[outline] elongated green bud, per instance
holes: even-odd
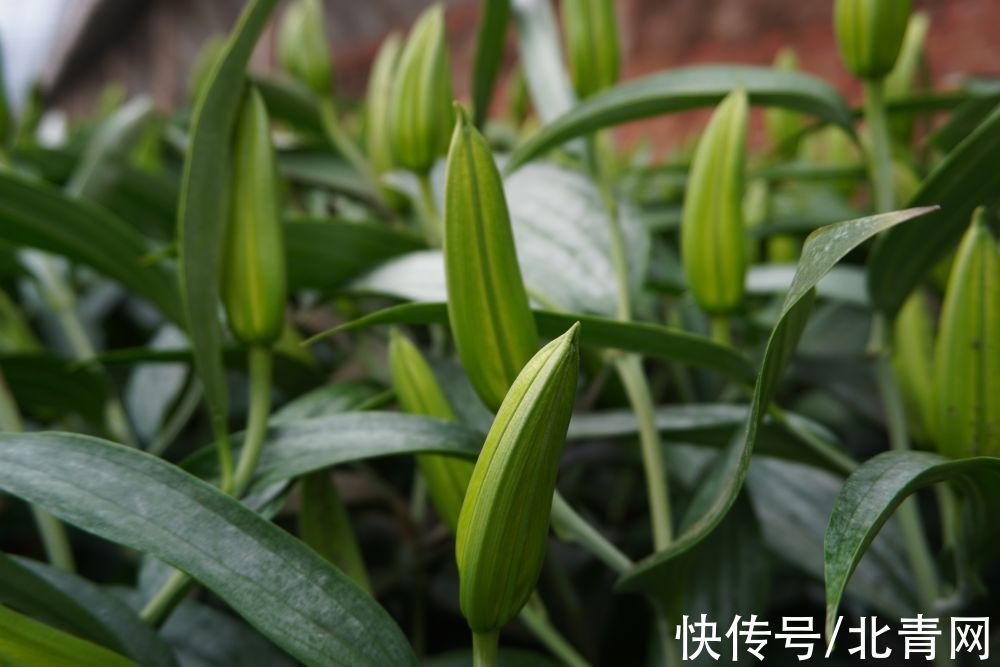
[[[884,81],[886,101],[891,101],[905,98],[913,94],[916,88],[924,61],[924,45],[929,28],[930,20],[926,12],[919,11],[913,14],[909,19],[900,53],[895,65]],[[904,145],[908,145],[912,137],[914,124],[914,116],[910,114],[898,114],[890,117],[889,122],[892,135],[894,140]],[[900,197],[901,201],[908,201],[904,198]]]
[[[451,73],[445,38],[443,6],[436,4],[424,12],[412,29],[397,66],[390,99],[389,130],[394,162],[418,173],[428,173],[437,158],[447,151],[449,134],[453,123]]]
[[[497,409],[515,378],[537,349],[538,335],[519,267],[502,181],[486,141],[459,107],[447,165],[444,212],[444,248],[449,318],[459,356],[473,386],[489,408]]]
[[[585,98],[615,84],[618,79],[620,67],[620,56],[617,19],[613,0],[563,0],[561,8],[569,66],[574,86],[580,98]]]
[[[283,69],[319,95],[328,95],[331,91],[333,80],[330,50],[325,31],[325,19],[322,5],[319,0],[295,0],[284,13],[277,35],[277,50],[279,63]]]
[[[980,455],[1000,456],[1000,245],[986,224],[984,211],[980,209],[974,215],[973,223],[963,239],[951,273],[941,315],[934,365],[935,411],[934,433],[939,449],[945,454],[958,458]]]
[[[245,344],[269,345],[280,337],[283,327],[287,291],[283,226],[280,215],[277,173],[266,108],[260,93],[251,86],[244,96],[235,127],[232,159],[231,206],[224,247],[221,294],[232,333]]]
[[[798,141],[805,124],[802,114],[779,107],[768,107],[764,113],[765,127],[771,144],[784,156],[791,157],[797,153]],[[799,62],[796,54],[791,48],[784,48],[777,53],[773,65],[774,69],[785,71],[795,71],[799,69]]]
[[[921,290],[917,290],[910,296],[901,309],[894,324],[894,343],[892,349],[892,362],[894,371],[898,380],[906,412],[910,434],[915,441],[925,443],[930,440],[930,429],[928,425],[933,409],[933,382],[934,326],[926,294]]]
[[[427,416],[449,421],[456,421],[456,416],[424,357],[412,342],[393,328],[390,339],[389,354],[390,369],[393,383],[400,406],[405,413]],[[473,463],[451,457],[430,455],[418,455],[416,459],[435,509],[442,520],[453,532],[457,530],[459,515],[473,469]]]
[[[691,167],[684,203],[681,227],[681,252],[687,281],[699,306],[708,313],[725,313],[738,307],[743,300],[745,275],[747,268],[747,254],[742,207],[744,184],[747,120],[747,96],[742,86],[729,94],[716,109],[698,145]]]
[[[391,170],[394,165],[391,144],[389,138],[390,98],[394,73],[398,64],[402,43],[401,37],[396,33],[392,33],[383,41],[373,63],[367,89],[365,122],[366,140],[370,161],[376,174],[383,174]]]
[[[499,629],[518,613],[534,590],[546,551],[551,507],[559,463],[573,406],[579,365],[578,323],[569,330],[540,350],[523,369],[501,405],[476,464],[461,512],[456,541],[456,553],[460,582],[460,606],[472,631],[478,634],[490,633]]]
[[[859,78],[873,80],[881,79],[891,71],[899,54],[911,9],[911,0],[836,0],[834,11],[834,21],[837,44],[842,58],[848,70]]]

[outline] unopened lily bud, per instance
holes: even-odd
[[[277,45],[278,59],[283,69],[319,95],[328,95],[331,91],[333,80],[330,50],[325,31],[325,20],[321,0],[295,0],[284,13],[277,35]]]
[[[477,461],[461,512],[456,540],[456,553],[460,582],[460,607],[472,631],[481,634],[497,631],[518,613],[534,590],[546,552],[551,508],[559,463],[574,402],[579,364],[578,323],[564,334],[541,349],[525,366],[502,403]]]
[[[688,284],[698,305],[708,313],[725,313],[737,308],[743,300],[747,260],[746,236],[743,220],[743,204],[748,101],[745,89],[739,88],[727,96],[717,108],[700,140],[690,169],[680,231],[682,260]]]
[[[917,442],[928,442],[930,438],[929,420],[933,411],[933,381],[934,327],[927,296],[924,291],[918,289],[907,299],[896,318],[894,325],[894,339],[892,349],[892,364],[898,380],[911,436]]]
[[[837,44],[842,58],[848,70],[859,78],[873,80],[882,79],[893,69],[900,51],[911,9],[911,0],[836,0],[834,11],[834,21]]]
[[[924,45],[931,20],[925,11],[915,12],[910,18],[898,59],[894,67],[885,79],[885,93],[887,101],[891,101],[906,98],[914,93],[924,64]],[[889,118],[890,129],[894,139],[904,145],[908,145],[912,137],[915,118],[910,114],[900,114]],[[901,197],[902,202],[907,200]]]
[[[391,333],[389,349],[389,361],[392,380],[400,406],[405,413],[426,416],[449,421],[456,421],[456,417],[435,376],[421,353],[411,341],[394,329]],[[473,463],[452,457],[424,454],[415,458],[426,483],[427,489],[435,509],[442,520],[453,532],[457,529],[460,511],[473,469]]]
[[[489,408],[497,409],[515,378],[537,349],[538,335],[520,270],[502,180],[486,141],[459,108],[447,165],[444,212],[444,250],[449,318],[459,356],[473,386]]]
[[[221,294],[231,331],[242,343],[268,345],[278,340],[284,327],[284,314],[287,292],[283,225],[280,215],[276,165],[265,104],[259,92],[251,87],[245,93],[236,123],[233,140],[230,214],[224,247]]]
[[[986,222],[984,209],[979,209],[974,215],[972,224],[961,244],[950,276],[941,314],[934,366],[935,411],[933,429],[940,451],[955,458],[983,455],[1000,456],[1000,245]]]
[[[796,155],[799,138],[805,125],[803,114],[778,107],[768,107],[764,113],[765,127],[771,144],[784,156],[789,157]],[[777,53],[773,65],[774,69],[785,71],[795,71],[799,69],[798,57],[792,49],[784,48]]]
[[[396,33],[392,33],[383,41],[373,63],[368,83],[365,110],[365,130],[369,159],[376,174],[383,174],[391,170],[394,165],[391,146],[389,138],[390,96],[393,78],[402,48],[402,38]]]
[[[399,60],[392,87],[389,115],[389,136],[395,163],[418,173],[428,173],[437,158],[446,152],[453,122],[451,73],[445,37],[444,10],[439,3],[424,12],[413,27]]]
[[[563,0],[561,10],[566,42],[568,62],[574,86],[580,98],[586,98],[617,83],[620,67],[618,29],[613,0]]]

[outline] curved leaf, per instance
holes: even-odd
[[[175,322],[181,319],[176,279],[172,271],[159,264],[150,263],[145,259],[152,249],[141,234],[124,222],[106,211],[87,202],[71,199],[59,190],[10,171],[0,171],[0,239],[14,244],[27,246],[64,256],[73,261],[80,262],[113,279],[156,306],[164,316]]]
[[[969,224],[973,210],[978,206],[994,199],[1000,186],[1000,170],[995,168],[1000,156],[1000,104],[997,104],[987,118],[946,157],[926,179],[911,202],[911,206],[939,205],[939,211],[915,223],[892,231],[876,244],[869,260],[869,289],[874,305],[893,318],[910,293],[946,254],[956,246]]]
[[[720,456],[715,468],[697,493],[686,516],[695,518],[689,522],[683,533],[667,548],[638,562],[633,569],[620,578],[617,585],[620,590],[635,591],[647,589],[658,584],[662,576],[669,575],[669,563],[705,539],[724,518],[737,498],[747,473],[760,428],[783,373],[794,352],[805,326],[814,298],[816,285],[840,260],[861,243],[884,230],[933,210],[925,208],[894,212],[844,222],[824,227],[811,234],[805,243],[795,276],[785,298],[779,318],[768,340],[744,430]]]
[[[306,665],[416,665],[416,660],[395,623],[377,603],[341,573],[292,536],[213,487],[152,456],[101,440],[72,434],[44,433],[40,434],[0,434],[0,489],[43,507],[65,521],[110,540],[153,555],[186,572],[211,589],[266,636]]]
[[[195,363],[213,419],[213,429],[217,433],[225,433],[228,408],[221,349],[222,334],[219,322],[220,267],[225,221],[227,216],[232,132],[245,81],[245,70],[258,38],[278,0],[253,0],[245,9],[213,69],[194,109],[189,147],[185,161],[178,211],[178,241],[180,252],[180,283],[187,328],[193,347]]]
[[[507,170],[512,170],[570,140],[602,128],[657,115],[716,105],[727,94],[740,84],[746,89],[751,104],[779,106],[812,114],[822,120],[839,125],[853,136],[853,126],[849,108],[836,90],[820,79],[799,72],[761,67],[726,65],[682,67],[622,83],[580,103],[545,126],[514,152]]]
[[[680,362],[717,371],[740,381],[751,382],[754,372],[748,360],[734,349],[716,343],[708,338],[677,329],[642,322],[625,322],[610,318],[577,314],[535,310],[534,314],[539,333],[544,337],[551,338],[559,335],[575,322],[581,322],[581,343],[586,346],[614,348],[651,357]],[[447,324],[447,309],[444,303],[414,303],[395,306],[378,311],[313,337],[307,343],[329,334],[387,324]]]
[[[127,667],[135,663],[111,651],[40,623],[0,605],[0,665],[76,665],[80,667]]]

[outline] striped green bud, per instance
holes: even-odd
[[[491,633],[499,629],[518,613],[534,590],[547,548],[550,515],[559,462],[574,402],[579,364],[578,323],[570,330],[541,349],[525,366],[502,403],[477,461],[461,512],[456,540],[456,553],[460,582],[460,607],[472,631],[479,634]]]
[[[376,174],[383,174],[391,170],[394,165],[391,145],[389,138],[390,96],[394,74],[397,67],[402,46],[402,38],[396,33],[392,33],[383,41],[373,63],[369,79],[366,99],[365,118],[366,143],[371,164]]]
[[[279,196],[275,157],[270,135],[269,121],[262,97],[255,88],[250,87],[244,96],[235,126],[232,160],[232,179],[230,187],[230,213],[224,246],[221,295],[230,328],[235,337],[246,344],[269,345],[278,340],[284,327],[284,314],[287,292],[283,225],[279,210]]]
[[[444,11],[440,4],[435,4],[423,13],[412,29],[397,65],[390,98],[389,123],[389,136],[395,163],[418,173],[428,173],[437,158],[446,152],[453,120],[452,105],[453,99],[450,66],[445,38]]]
[[[539,339],[518,262],[502,180],[487,143],[459,107],[458,117],[447,162],[444,211],[444,250],[449,318],[459,356],[473,386],[489,408],[497,409],[515,378],[537,349]]]
[[[745,276],[747,269],[747,251],[742,208],[744,185],[748,101],[745,90],[741,87],[729,94],[718,106],[700,140],[691,166],[684,203],[680,233],[682,260],[688,284],[696,301],[708,313],[725,313],[737,308],[743,300]]]
[[[885,96],[887,101],[903,99],[913,94],[925,63],[924,46],[930,22],[928,14],[921,11],[913,14],[909,19],[900,53],[895,66],[885,79]],[[893,139],[904,145],[908,145],[912,139],[914,124],[914,116],[909,113],[890,116],[889,123]],[[908,201],[904,198],[900,197],[901,201]]]
[[[928,423],[933,410],[933,381],[934,325],[926,294],[921,290],[917,290],[910,296],[901,309],[894,324],[894,343],[892,347],[892,365],[898,380],[911,435],[915,441],[923,443],[930,441],[930,429]]]
[[[321,0],[295,0],[284,13],[277,35],[277,50],[278,60],[282,68],[318,95],[328,95],[331,91],[333,80],[330,50],[325,31],[325,20]]]
[[[934,365],[934,385],[935,395],[934,434],[940,451],[955,458],[983,455],[1000,456],[1000,245],[986,223],[984,210],[980,209],[974,214],[973,223],[962,241],[950,277],[942,309]]]
[[[617,83],[620,67],[620,55],[616,14],[613,0],[563,0],[561,9],[569,66],[574,86],[580,98],[586,98]]]
[[[838,48],[847,69],[859,78],[873,80],[883,79],[893,68],[901,48],[911,8],[911,0],[836,0],[834,11],[834,24]]]
[[[389,362],[392,380],[400,407],[406,413],[426,416],[449,421],[458,421],[425,358],[411,341],[394,329],[390,335]],[[457,529],[459,515],[473,469],[472,463],[451,457],[425,454],[415,458],[426,483],[428,492],[435,509],[442,520],[453,532]]]
[[[768,107],[764,113],[765,127],[771,144],[784,156],[791,157],[795,155],[805,122],[802,114],[779,107]],[[785,71],[798,71],[799,63],[796,53],[791,48],[784,48],[776,55],[773,65],[774,69]]]

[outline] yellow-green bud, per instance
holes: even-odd
[[[284,13],[277,35],[277,52],[279,62],[283,69],[319,95],[328,95],[331,91],[333,80],[330,51],[325,31],[325,20],[322,5],[319,0],[295,0]]]
[[[389,136],[395,163],[418,173],[428,173],[437,158],[447,152],[449,136],[453,122],[451,73],[445,37],[444,10],[439,3],[424,12],[412,29],[397,66],[390,99],[389,122]]]
[[[955,458],[983,455],[1000,456],[1000,245],[986,223],[984,210],[980,209],[974,214],[973,223],[962,241],[950,277],[942,309],[934,365],[935,410],[933,428],[939,450]]]
[[[787,157],[795,156],[797,149],[798,142],[805,124],[802,114],[779,107],[768,107],[764,113],[765,125],[770,142],[779,152]],[[791,48],[782,48],[776,56],[773,65],[774,69],[785,71],[795,71],[799,69],[799,62],[796,54]]]
[[[930,22],[928,14],[922,11],[915,13],[910,17],[899,56],[893,69],[887,76],[884,83],[886,100],[891,101],[904,98],[913,94],[924,63],[924,45]],[[914,116],[910,114],[898,114],[890,117],[889,122],[892,136],[898,142],[907,146],[912,138],[914,123]],[[904,198],[900,197],[901,201],[908,201]]]
[[[456,553],[460,582],[460,605],[473,633],[488,633],[498,630],[519,612],[535,588],[547,547],[551,508],[560,458],[574,402],[579,364],[578,323],[570,330],[544,347],[532,358],[515,381],[499,410],[477,461],[461,512],[456,541]]]
[[[729,94],[718,106],[699,142],[690,170],[680,229],[682,259],[688,284],[696,301],[708,313],[725,313],[737,308],[743,300],[747,260],[746,237],[743,220],[743,203],[748,101],[745,90],[741,87]]]
[[[259,92],[250,86],[244,96],[235,126],[233,148],[230,193],[230,211],[223,256],[221,297],[226,310],[229,326],[235,337],[246,344],[270,345],[279,338],[284,327],[284,314],[287,291],[283,225],[279,210],[279,197],[275,158],[265,104]]]
[[[834,11],[834,21],[837,44],[842,58],[848,70],[859,78],[873,80],[881,79],[891,71],[897,59],[904,37],[911,8],[911,0],[836,0]]]
[[[459,108],[447,165],[444,212],[444,250],[449,318],[457,349],[471,383],[489,408],[497,409],[515,378],[537,349],[539,338],[519,267],[502,180],[486,141]]]
[[[580,98],[586,98],[616,83],[619,75],[620,59],[617,20],[613,0],[563,0],[561,9],[569,66],[574,86]]]
[[[393,78],[399,59],[402,43],[401,37],[396,33],[392,33],[383,41],[373,63],[368,85],[366,100],[365,128],[369,159],[376,174],[383,174],[391,170],[394,165],[391,145],[389,138],[390,96]]]
[[[426,360],[414,344],[395,329],[391,333],[389,349],[389,361],[392,380],[400,407],[406,413],[426,416],[449,421],[456,421],[456,417]],[[473,469],[473,463],[451,457],[425,454],[415,458],[426,483],[431,500],[442,521],[454,532],[457,528],[459,515]]]
[[[930,438],[930,429],[928,425],[933,409],[933,371],[934,339],[933,322],[926,294],[919,289],[910,296],[901,309],[894,324],[894,343],[892,347],[892,365],[898,379],[911,435],[916,442],[927,443]]]

